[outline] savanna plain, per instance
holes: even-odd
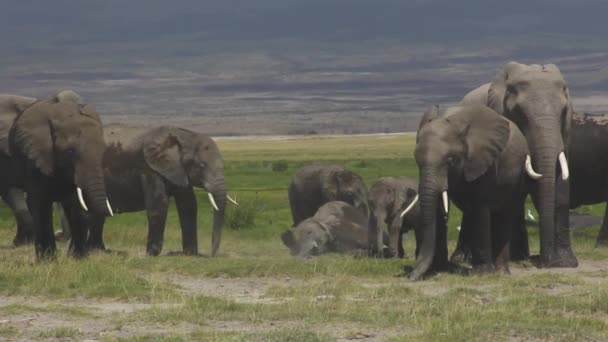
[[[576,269],[538,270],[529,263],[511,264],[511,275],[487,275],[439,274],[421,282],[411,282],[404,276],[403,267],[414,265],[412,232],[406,241],[407,258],[400,260],[372,259],[341,255],[328,255],[308,260],[298,260],[291,257],[278,236],[292,224],[287,196],[287,186],[294,171],[305,163],[319,160],[344,164],[364,177],[368,186],[379,176],[417,176],[417,168],[413,158],[414,136],[409,134],[358,136],[315,136],[256,138],[226,138],[216,140],[224,155],[229,193],[238,199],[240,206],[229,208],[219,257],[188,257],[170,254],[181,249],[180,231],[176,211],[172,208],[168,217],[163,254],[158,257],[146,257],[145,252],[147,225],[144,213],[122,214],[106,222],[105,239],[109,252],[96,252],[81,260],[66,258],[66,243],[60,243],[61,254],[55,262],[35,263],[33,247],[13,248],[14,221],[6,208],[0,208],[0,340],[205,341],[597,341],[608,340],[608,248],[595,248],[598,227],[574,231],[574,246],[581,265]],[[203,192],[199,192],[199,250],[207,254],[210,246],[210,207]],[[461,215],[454,206],[449,221],[450,251],[454,248]],[[581,207],[580,212],[602,215],[604,205]],[[532,253],[538,253],[538,237],[536,229],[530,228]]]

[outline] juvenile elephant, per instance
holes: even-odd
[[[102,158],[105,147],[102,124],[94,107],[90,105],[81,105],[79,95],[72,91],[62,91],[51,98],[33,103],[18,115],[9,133],[9,149],[21,177],[19,186],[24,187],[27,194],[27,203],[33,219],[36,255],[38,259],[51,258],[55,256],[56,248],[52,224],[52,201],[61,201],[72,230],[72,237],[69,248],[69,253],[74,256],[83,256],[87,253],[86,242],[86,230],[82,208],[101,215],[112,215],[106,195],[102,167]]]
[[[11,156],[9,152],[9,147],[8,140],[9,132],[15,118],[20,113],[37,100],[33,98],[14,95],[0,95],[0,166],[0,195],[4,201],[12,211],[15,217],[17,224],[17,233],[12,243],[17,246],[33,242],[34,236],[34,231],[32,219],[27,206],[23,190],[17,187],[21,175],[18,169],[17,164]]]
[[[296,226],[305,219],[313,216],[320,207],[324,204],[331,201],[343,201],[350,204],[356,208],[364,217],[368,217],[368,210],[367,189],[362,178],[353,172],[339,165],[315,164],[310,164],[302,167],[293,177],[288,190],[289,198],[294,226]]]
[[[361,253],[366,251],[368,234],[367,224],[368,218],[350,204],[340,201],[331,201],[321,206],[314,215],[302,221],[294,228],[289,229],[282,233],[281,238],[285,246],[289,248],[292,255],[303,258],[328,253]]]
[[[417,239],[417,261],[409,278],[416,280],[424,276],[430,269],[441,270],[447,266],[446,216],[449,207],[448,196],[463,211],[462,228],[469,230],[474,271],[483,272],[501,270],[508,273],[508,245],[512,226],[524,225],[524,204],[525,200],[524,165],[528,151],[526,141],[516,125],[485,106],[452,106],[441,111],[436,107],[430,108],[424,115],[419,126],[416,143],[415,156],[420,175],[419,200],[421,220],[420,233],[421,237]]]
[[[387,254],[392,256],[397,255],[401,258],[405,255],[402,242],[403,234],[407,233],[410,229],[417,229],[419,222],[418,189],[418,180],[407,177],[381,177],[370,187],[368,196],[370,211],[369,221],[370,243],[369,247],[371,252],[377,254],[381,251],[385,242],[383,225],[385,224],[388,228],[388,251],[381,254]]]
[[[224,165],[219,149],[213,140],[207,136],[181,128],[169,126],[161,126],[147,130],[118,124],[105,125],[105,138],[108,145],[103,158],[105,180],[112,208],[116,213],[131,212],[146,210],[148,219],[148,238],[146,250],[148,254],[154,256],[159,255],[162,250],[169,198],[174,197],[181,226],[183,254],[194,255],[198,254],[197,222],[197,203],[193,187],[200,187],[206,190],[214,211],[211,255],[215,256],[219,250],[227,197],[224,178]],[[90,218],[90,233],[88,243],[91,248],[105,249],[102,236],[104,216],[95,216]]]
[[[573,110],[566,82],[557,66],[552,64],[544,65],[526,65],[510,62],[500,71],[492,83],[481,86],[466,95],[460,104],[485,104],[515,123],[525,136],[530,152],[526,165],[526,171],[532,180],[530,184],[530,193],[539,214],[540,249],[540,267],[576,267],[578,262],[572,250],[569,226],[569,178],[568,159],[571,123]],[[529,255],[527,230],[514,231],[511,254],[514,259],[526,259]]]
[[[608,114],[598,115],[574,113],[572,122],[569,153],[570,179],[570,208],[573,209],[581,205],[596,204],[608,201]],[[596,245],[608,245],[608,204],[607,204],[600,231],[596,240]]]

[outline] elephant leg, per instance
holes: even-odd
[[[88,248],[92,250],[92,249],[105,250],[106,248],[103,239],[103,229],[105,222],[105,217],[96,215],[90,215],[87,221],[89,228],[89,233],[87,243]]]
[[[14,245],[17,246],[28,244],[34,241],[34,230],[32,217],[26,203],[25,194],[22,190],[11,187],[3,198],[8,207],[12,210],[16,220],[17,226],[17,230],[16,235],[13,241]]]
[[[452,254],[450,258],[450,262],[456,263],[471,262],[471,242],[473,238],[472,233],[472,218],[470,214],[466,210],[463,214],[458,240],[456,248]]]
[[[163,181],[159,176],[151,174],[142,175],[142,186],[144,194],[144,200],[147,213],[148,223],[148,238],[146,250],[147,254],[151,256],[157,256],[161,253],[163,245],[164,235],[168,206],[168,197],[165,185]]]
[[[508,219],[514,224],[511,229],[510,250],[510,260],[517,261],[523,261],[529,259],[530,255],[529,248],[528,234],[525,222],[525,197],[513,212],[514,217]]]
[[[572,249],[571,242],[571,233],[569,227],[569,182],[559,178],[556,183],[556,201],[555,222],[556,226],[555,247],[555,262],[551,264],[554,267],[578,267],[578,261]]]
[[[492,260],[491,225],[491,216],[489,208],[485,205],[482,205],[473,209],[475,211],[471,215],[472,226],[468,227],[471,231],[472,236],[471,243],[472,264],[474,270],[481,273],[492,272],[494,271]]]
[[[190,186],[186,188],[181,188],[175,191],[174,194],[176,205],[179,217],[182,235],[182,250],[185,255],[198,255],[197,224],[197,201],[193,190]]]
[[[441,210],[437,217],[437,221],[436,242],[435,253],[432,264],[429,270],[436,271],[443,271],[448,270],[449,266],[448,258],[447,239],[447,217],[443,213],[443,209],[439,209]]]
[[[54,259],[56,255],[56,246],[52,224],[52,202],[42,190],[44,188],[38,184],[31,187],[36,190],[28,192],[27,203],[32,215],[34,230],[36,259],[39,261],[51,259]]]
[[[606,204],[604,216],[601,227],[596,240],[596,246],[608,246],[608,202],[606,202]]]
[[[511,229],[519,221],[518,217],[513,217],[514,214],[517,215],[517,210],[511,210],[504,213],[496,213],[491,215],[491,243],[492,259],[495,271],[499,272],[510,273],[509,266],[509,259],[510,249],[509,244],[511,237]],[[523,218],[523,211],[521,214]]]
[[[389,253],[393,256],[398,255],[403,252],[401,228],[401,220],[399,220],[399,214],[397,213],[395,218],[388,227],[389,235]]]
[[[64,200],[62,202],[63,210],[67,219],[71,232],[70,231],[71,236],[69,246],[69,255],[76,257],[83,257],[87,255],[88,251],[86,242],[88,229],[87,227],[85,218],[75,192]]]
[[[69,221],[61,203],[55,203],[55,211],[59,214],[60,218],[61,230],[56,232],[56,237],[64,240],[67,241],[71,239],[71,230],[69,225]]]

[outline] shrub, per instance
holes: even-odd
[[[272,170],[275,172],[285,172],[288,168],[288,162],[284,160],[280,160],[272,163]]]
[[[226,223],[229,228],[234,230],[249,229],[254,228],[256,224],[255,220],[257,215],[261,209],[257,199],[252,201],[241,201],[238,206],[234,206],[230,205],[226,213]]]

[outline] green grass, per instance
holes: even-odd
[[[560,341],[608,339],[608,267],[601,267],[603,261],[608,262],[608,249],[594,248],[597,228],[574,233],[574,247],[580,261],[597,266],[583,269],[546,272],[537,271],[528,263],[510,265],[514,275],[467,276],[452,274],[440,274],[426,281],[414,283],[402,276],[402,266],[412,266],[414,245],[412,236],[406,242],[407,259],[401,260],[358,258],[342,255],[325,255],[308,261],[291,258],[278,235],[292,224],[287,196],[287,186],[294,171],[307,162],[318,160],[343,164],[362,175],[368,185],[380,176],[417,175],[417,168],[412,157],[413,139],[410,135],[338,137],[309,137],[279,141],[220,140],[219,145],[225,157],[229,193],[241,203],[240,208],[229,207],[219,257],[145,256],[147,228],[145,213],[122,214],[107,221],[105,240],[112,253],[94,253],[82,261],[65,257],[66,243],[59,243],[60,254],[55,262],[33,263],[33,246],[13,248],[14,222],[5,207],[0,209],[0,337],[30,339],[100,339],[110,341],[192,341],[324,341],[370,335],[379,340],[408,341],[450,341],[525,340]],[[199,205],[199,249],[204,254],[209,252],[211,232],[211,209],[204,193],[197,190]],[[176,211],[172,207],[169,213],[163,253],[181,250],[181,238]],[[64,324],[45,328],[41,325],[23,332],[19,319],[33,313],[66,318]],[[450,250],[454,247],[461,214],[455,209],[450,212],[449,227]],[[103,334],[78,324],[79,320],[93,320],[103,325]],[[603,205],[581,207],[582,212],[603,214]],[[531,248],[537,253],[538,232],[530,228]],[[113,311],[102,309],[117,303],[126,306]],[[128,310],[130,304],[140,306]]]

